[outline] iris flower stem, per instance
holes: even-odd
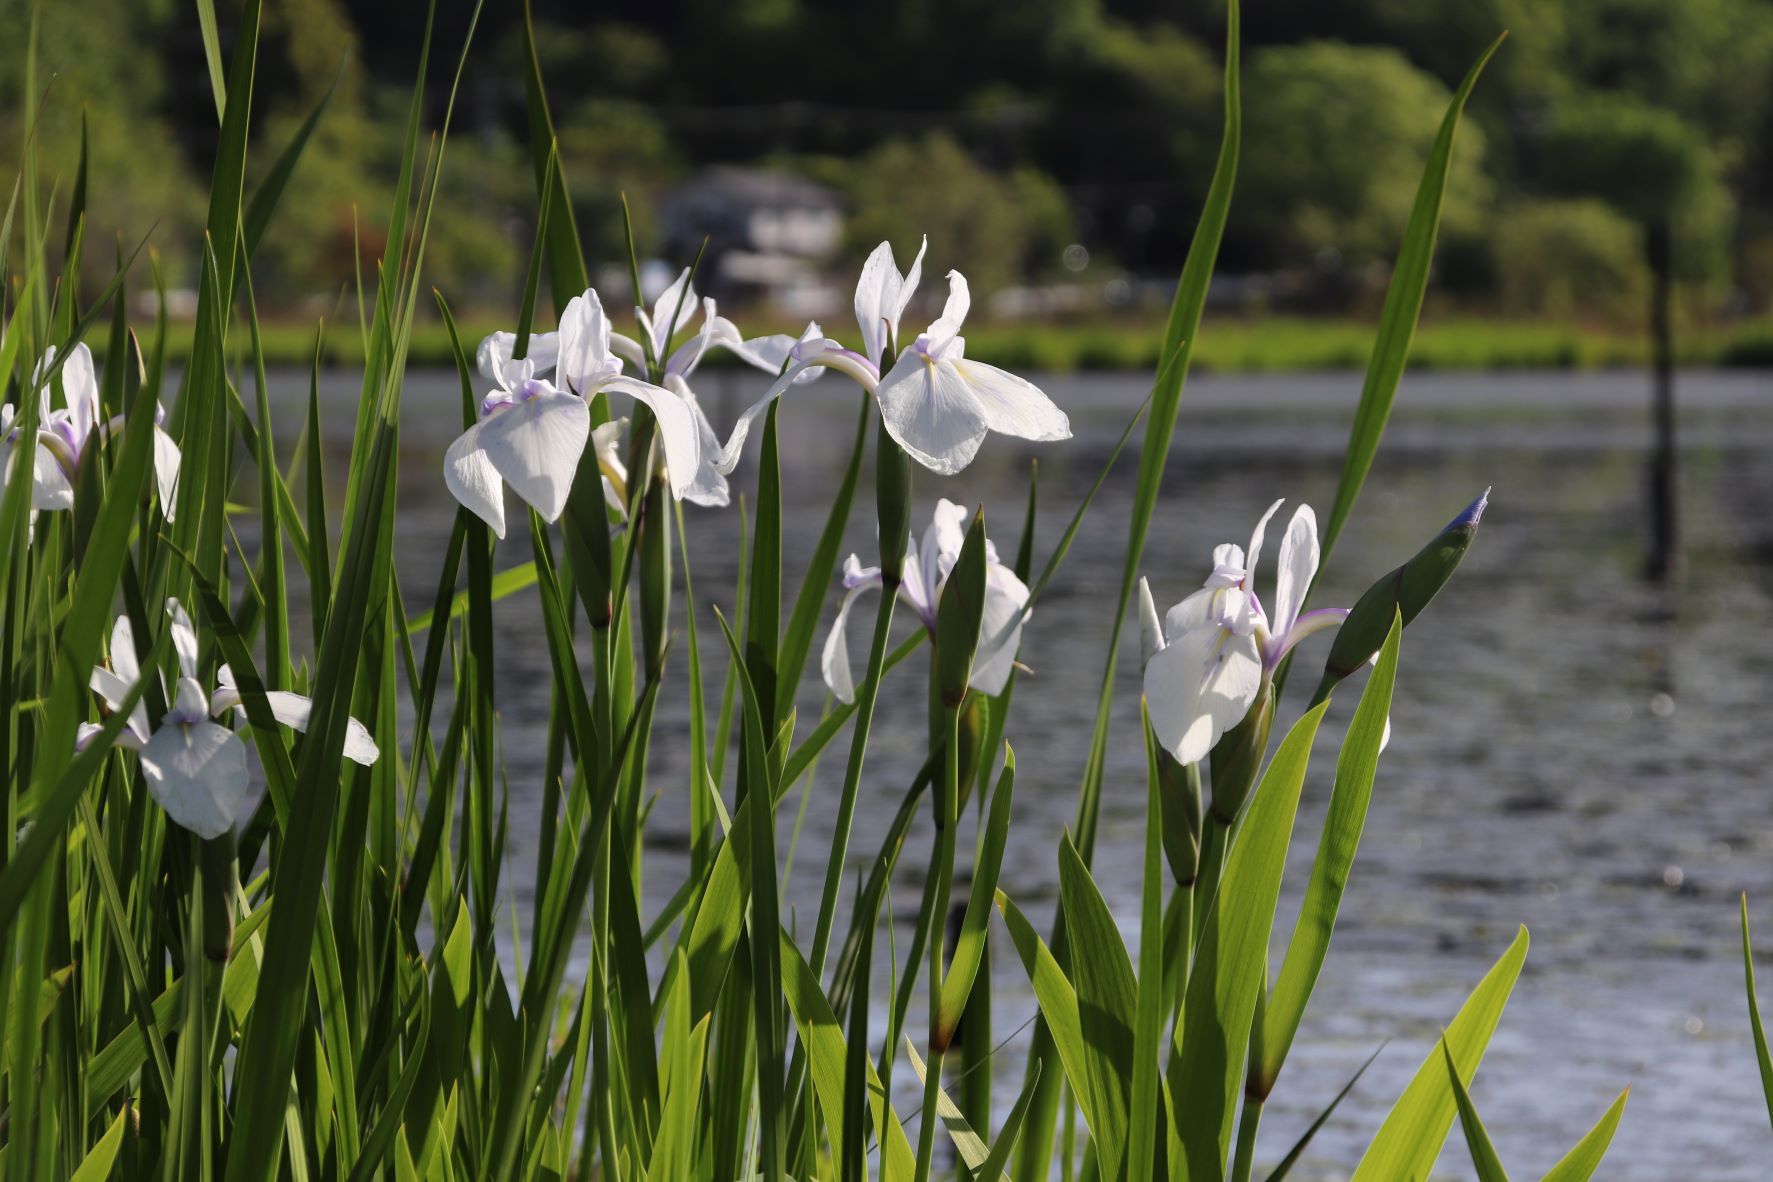
[[[1175,1031],[1180,1032],[1183,1012],[1192,964],[1192,948],[1181,950],[1178,955],[1180,963],[1176,972],[1176,980],[1171,1015],[1171,1025]],[[1192,887],[1185,887],[1176,892],[1173,904],[1180,913],[1177,920],[1180,932],[1191,935],[1193,927],[1194,899]],[[1172,1054],[1177,1043],[1172,1039]]]
[[[587,1121],[595,1120],[602,1151],[603,1169],[610,1170],[619,1143],[616,1138],[608,1084],[610,1077],[609,1031],[610,1021],[604,972],[608,945],[609,922],[607,881],[609,872],[608,846],[610,831],[607,824],[600,835],[595,874],[599,884],[593,909],[593,946],[591,954],[589,988],[591,1000],[592,1064]],[[589,1164],[590,1140],[587,1136],[583,1162]]]
[[[1142,877],[1137,999],[1131,1102],[1134,1114],[1163,1110],[1158,1088],[1158,1055],[1162,993],[1164,929],[1163,918],[1163,822],[1158,748],[1146,717],[1141,716],[1148,760],[1147,815]],[[1149,1118],[1134,1121],[1128,1151],[1130,1182],[1153,1182],[1155,1122]]]
[[[1246,1094],[1239,1121],[1238,1138],[1230,1177],[1232,1182],[1250,1182],[1256,1138],[1264,1102]]]
[[[1199,946],[1204,930],[1206,920],[1215,896],[1229,843],[1231,825],[1209,810],[1203,826],[1202,841],[1197,874],[1193,888],[1193,903],[1191,921],[1190,956]]]
[[[918,1153],[914,1182],[928,1182],[938,1115],[941,1071],[947,1043],[941,1032],[941,999],[944,962],[945,924],[955,853],[955,830],[957,826],[960,772],[959,745],[959,707],[943,705],[942,726],[946,741],[935,867],[934,901],[930,911],[931,929],[928,934],[929,974],[929,1037]]]

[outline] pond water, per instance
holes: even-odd
[[[1764,374],[1689,374],[1680,379],[1684,577],[1672,592],[1642,582],[1648,386],[1638,374],[1411,375],[1369,483],[1314,602],[1345,605],[1489,485],[1495,489],[1479,540],[1455,580],[1405,638],[1394,731],[1330,958],[1262,1128],[1258,1163],[1275,1163],[1369,1053],[1390,1044],[1316,1140],[1294,1178],[1343,1178],[1461,1000],[1524,923],[1532,930],[1531,956],[1473,1090],[1503,1159],[1519,1177],[1543,1174],[1629,1083],[1633,1094],[1603,1178],[1764,1180],[1773,1151],[1745,1016],[1735,909],[1746,889],[1773,953],[1773,735],[1765,693],[1773,677],[1773,403]],[[1216,541],[1243,541],[1263,507],[1278,495],[1328,508],[1360,379],[1356,374],[1191,379],[1144,565],[1163,604],[1200,583]],[[1003,887],[1045,926],[1056,896],[1056,842],[1075,810],[1138,459],[1132,450],[1109,479],[1064,566],[1029,621],[1010,735],[1021,768]],[[1032,454],[1040,458],[1039,567],[1147,389],[1137,376],[1066,376],[1041,382],[1073,418],[1073,442],[1035,447],[994,436],[961,478],[915,477],[921,518],[938,495],[986,507],[1000,545],[1013,552]],[[406,382],[397,559],[408,599],[428,602],[453,511],[437,470],[457,418],[455,375],[416,371]],[[548,669],[533,595],[498,605],[498,688],[511,788],[512,868],[520,911],[534,847]],[[792,593],[824,517],[856,421],[853,389],[830,379],[792,394],[783,423],[787,584]],[[1137,732],[1136,631],[1125,638],[1096,874],[1135,939],[1145,766]],[[655,736],[645,906],[653,914],[682,880],[687,732],[680,645]],[[868,859],[922,753],[921,657],[884,692],[851,852]],[[723,673],[710,605],[731,609],[738,556],[734,513],[690,510],[688,518],[711,708]],[[804,932],[815,914],[846,739],[812,785],[785,902]],[[1326,723],[1297,828],[1277,931],[1284,942],[1322,823],[1335,751],[1355,698],[1344,693]],[[1000,1038],[1033,1013],[1026,981],[1003,940],[994,973]],[[342,477],[356,384],[343,377],[326,383],[333,476]],[[710,374],[702,397],[722,425],[756,386],[739,374]],[[892,908],[902,924],[915,912],[921,860],[912,856],[896,881]],[[865,482],[847,542],[873,554],[871,483]],[[997,1081],[1004,1112],[1019,1081],[1025,1033],[1010,1043]],[[276,377],[291,439],[305,375]],[[1440,1165],[1447,1177],[1471,1175],[1456,1129]],[[1298,715],[1313,678],[1298,677],[1282,708],[1282,726]],[[801,697],[802,735],[820,711],[820,686],[809,680]],[[529,557],[522,542],[505,546],[501,565]],[[754,483],[755,447],[734,488]],[[928,848],[923,820],[907,850]],[[1301,659],[1322,660],[1321,639]]]

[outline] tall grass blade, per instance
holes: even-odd
[[[1472,1101],[1450,1049],[1444,1040],[1440,1045],[1444,1057],[1449,1086],[1453,1093],[1468,1149],[1479,1182],[1508,1182],[1508,1177]]]
[[[1073,971],[1087,1085],[1092,1095],[1090,1133],[1104,1177],[1118,1178],[1125,1159],[1133,1059],[1136,1054],[1133,1039],[1138,994],[1133,969],[1117,927],[1080,854],[1066,836],[1060,845],[1060,895],[1073,955]]]
[[[86,1155],[78,1168],[70,1177],[69,1182],[103,1182],[111,1176],[123,1139],[125,1123],[130,1114],[127,1108],[118,1112],[105,1133]]]
[[[1433,1166],[1456,1113],[1456,1101],[1448,1081],[1442,1049],[1437,1045],[1387,1116],[1353,1174],[1351,1182],[1394,1182],[1398,1179],[1426,1177]],[[1508,949],[1477,986],[1443,1035],[1443,1041],[1460,1066],[1461,1080],[1467,1083],[1478,1067],[1525,960],[1529,941],[1524,927]]]
[[[242,220],[244,262],[254,254],[283,194],[313,134],[336,92],[343,71],[342,67],[295,131],[254,192]]]
[[[1040,1067],[1037,1063],[1033,1068],[1033,1076],[1025,1083],[1021,1093],[1000,1128],[990,1154],[973,1175],[975,1182],[998,1182],[1008,1167],[1014,1149],[1017,1144],[1024,1120],[1038,1088]]]
[[[1618,1127],[1630,1092],[1628,1087],[1615,1100],[1604,1115],[1583,1139],[1543,1177],[1542,1182],[1588,1182],[1596,1173]]]
[[[1252,1060],[1249,1092],[1264,1099],[1270,1093],[1289,1052],[1328,951],[1342,897],[1352,870],[1370,801],[1395,686],[1403,621],[1396,616],[1377,665],[1366,687],[1339,754],[1330,805],[1298,919],[1266,1007],[1259,1061]]]
[[[935,1115],[944,1126],[965,1168],[975,1170],[982,1166],[989,1156],[990,1151],[983,1138],[972,1128],[959,1108],[945,1090],[938,1085],[934,1089],[937,1100]],[[927,1065],[917,1052],[914,1040],[906,1039],[905,1044],[908,1059],[920,1084],[928,1085]],[[932,1115],[924,1112],[921,1119],[928,1120]]]
[[[1109,1127],[1117,1118],[1117,1114],[1099,1111],[1098,1090],[1092,1082],[1089,1049],[1085,1039],[1076,990],[1047,945],[1040,938],[1032,924],[1000,888],[996,897],[998,909],[1033,989],[1044,1024],[1051,1035],[1053,1048],[1090,1127]]]
[[[875,414],[872,397],[862,395],[855,437],[849,459],[833,496],[831,506],[781,638],[776,712],[779,717],[791,708],[818,625],[834,572],[861,471],[869,425]]]
[[[590,286],[566,181],[558,168],[550,169],[548,159],[553,152],[556,137],[542,79],[529,0],[523,0],[524,87],[532,158],[538,188],[543,190],[543,203],[554,212],[545,238],[551,286],[557,308],[564,308],[567,301]]]
[[[978,835],[970,892],[962,923],[941,988],[938,1044],[946,1047],[952,1039],[973,988],[985,950],[987,929],[1007,841],[1016,766],[1014,750],[1007,750],[1004,768],[991,801],[989,813]]]
[[[1300,1137],[1273,1171],[1267,1175],[1266,1182],[1283,1182],[1321,1128],[1325,1125],[1344,1099],[1349,1095],[1367,1070],[1385,1049],[1386,1044],[1381,1044],[1362,1064]]]
[[[1745,893],[1740,902],[1743,961],[1750,1022],[1763,1091],[1769,1112],[1769,1118],[1773,1121],[1773,1062],[1759,1007],[1751,945],[1747,898]]]
[[[1474,62],[1451,101],[1429,154],[1393,270],[1333,503],[1322,537],[1320,571],[1326,566],[1373,463],[1397,393],[1424,300],[1459,121],[1478,78],[1503,41],[1504,33]]]
[[[1240,3],[1231,0],[1227,7],[1224,89],[1224,128],[1219,153],[1166,325],[1141,456],[1124,563],[1077,812],[1076,841],[1087,862],[1092,854],[1107,753],[1109,724],[1120,637],[1167,460],[1188,366],[1229,211],[1241,146]],[[1062,1073],[1051,1069],[1052,1040],[1038,1024],[1030,1054],[1030,1074],[1040,1062],[1042,1073],[1014,1170],[1017,1182],[1044,1182],[1050,1166]],[[1063,950],[1062,931],[1055,931],[1055,941]]]
[[[781,1170],[784,1127],[783,1069],[776,996],[767,983],[779,979],[779,899],[776,880],[773,766],[764,746],[763,718],[769,700],[752,679],[749,660],[724,618],[717,611],[743,698],[741,725],[744,743],[740,777],[741,799],[756,810],[750,829],[750,940],[754,1026],[756,1049],[760,1170],[765,1178],[776,1178]],[[761,650],[755,643],[746,644],[753,654]],[[774,659],[773,636],[767,654]]]
[[[1157,1150],[1160,1136],[1167,1141],[1170,1129],[1160,1127],[1161,1105],[1157,1049],[1162,1041],[1163,1014],[1168,1010],[1166,985],[1163,919],[1163,839],[1160,752],[1142,701],[1142,721],[1147,761],[1147,800],[1146,829],[1142,865],[1137,1007],[1135,1019],[1128,1140],[1129,1182],[1149,1182],[1158,1175]]]

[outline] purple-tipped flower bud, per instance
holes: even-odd
[[[1359,599],[1338,631],[1313,701],[1323,701],[1338,682],[1359,669],[1382,647],[1395,614],[1406,627],[1428,605],[1459,565],[1473,541],[1487,505],[1490,489],[1486,489],[1411,559],[1373,584]]]

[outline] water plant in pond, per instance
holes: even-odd
[[[322,112],[265,169],[246,164],[262,5],[246,0],[226,64],[213,11],[198,5],[220,124],[197,318],[182,372],[168,369],[168,322],[131,323],[143,276],[129,254],[102,292],[80,289],[84,184],[73,184],[55,227],[29,139],[1,238],[10,299],[0,342],[8,461],[0,511],[0,931],[0,1177],[217,1179],[843,1179],[1245,1179],[1294,1171],[1320,1120],[1281,1161],[1257,1163],[1257,1133],[1321,971],[1377,780],[1405,637],[1477,538],[1483,498],[1345,610],[1309,607],[1377,455],[1422,301],[1454,135],[1481,61],[1458,92],[1424,166],[1325,529],[1301,506],[1283,533],[1273,600],[1255,590],[1266,516],[1247,552],[1221,546],[1206,585],[1160,620],[1141,578],[1152,517],[1187,491],[1164,486],[1175,423],[1237,168],[1241,136],[1238,8],[1229,8],[1223,144],[1161,346],[1152,392],[1057,535],[1043,533],[1033,474],[1024,507],[961,505],[944,479],[1012,436],[1051,456],[1071,433],[1067,413],[1024,377],[969,359],[961,332],[971,293],[957,272],[929,330],[903,341],[925,254],[900,273],[889,243],[868,257],[855,293],[859,348],[807,331],[750,337],[695,293],[693,264],[621,333],[591,287],[530,29],[523,32],[540,225],[514,329],[464,341],[443,293],[435,301],[459,379],[460,435],[429,479],[460,505],[419,586],[392,565],[404,423],[403,384],[455,97],[414,91],[384,257],[361,296],[362,384],[345,472],[328,472],[315,359],[299,440],[279,440],[252,285],[253,253]],[[1075,734],[1078,767],[1017,768],[1017,679],[1044,659],[1023,634],[1107,481],[1131,484],[1118,595],[1091,608],[1107,646],[1094,725]],[[1457,1117],[1483,1178],[1502,1176],[1468,1090],[1527,954],[1524,931],[1476,986],[1352,1170],[1364,1182],[1426,1176]],[[1093,871],[1103,796],[1139,790],[1107,775],[1120,631],[1136,602],[1148,651],[1140,734],[1147,769],[1138,915],[1115,917]],[[782,462],[783,393],[830,368],[860,386],[854,440],[834,482],[806,489]],[[1362,674],[1296,925],[1277,966],[1269,952],[1304,779],[1333,696]],[[1076,821],[1054,843],[1059,906],[1043,931],[1002,874],[1018,797],[1077,773]],[[499,688],[501,617],[518,596],[540,608],[548,709],[519,744]],[[832,793],[835,822],[816,909],[786,895],[778,830],[795,789]],[[694,395],[698,364],[719,348],[776,377],[723,437]],[[880,693],[923,685],[929,721],[909,780],[870,754]],[[1025,1037],[999,1038],[990,964],[1006,956],[1024,972],[1039,1011]],[[738,584],[713,590],[688,529],[743,537]],[[1316,690],[1297,712],[1281,691],[1316,629],[1333,632]],[[683,874],[654,853],[656,801],[688,801]],[[807,554],[783,537],[784,499],[816,498],[826,523]],[[1620,1117],[1618,1103],[1551,1176],[1590,1177]],[[838,559],[868,471],[878,553]],[[667,695],[684,704],[688,737],[666,762],[657,712]],[[815,719],[797,709],[819,633],[828,698]],[[849,616],[872,604],[866,664],[851,666]],[[885,826],[855,832],[862,793],[896,802]],[[847,735],[842,783],[814,786],[814,766]],[[893,883],[922,884],[912,914],[893,913]],[[510,855],[517,824],[535,835],[533,860]],[[988,1085],[1021,1072],[1005,1109]],[[85,349],[104,337],[102,381]],[[1118,467],[1137,434],[1137,471]]]

